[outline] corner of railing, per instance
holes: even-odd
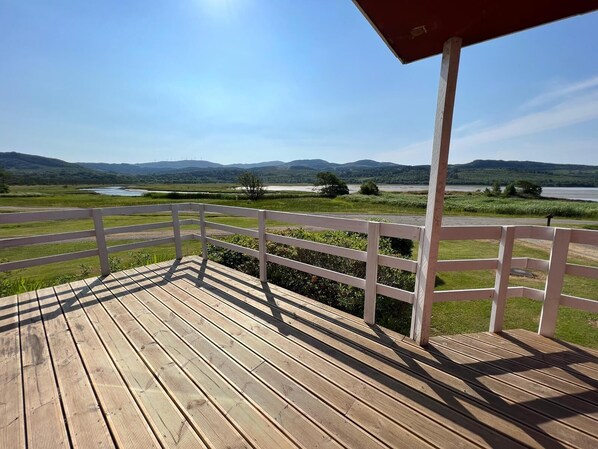
[[[93,208],[91,212],[94,224],[95,235],[102,277],[110,274],[110,267],[103,220],[103,210],[100,208]]]
[[[571,229],[565,228],[555,228],[553,241],[544,293],[543,303],[538,332],[541,335],[548,337],[553,337],[556,329],[556,324],[567,262],[569,244],[571,237]]]
[[[495,282],[489,329],[490,332],[500,332],[503,328],[506,302],[508,298],[508,292],[514,242],[516,228],[513,226],[502,226],[501,235],[499,245],[498,264],[496,268]]]
[[[199,203],[198,206],[200,218],[200,238],[202,249],[202,258],[205,262],[208,258],[207,243],[206,227],[205,220],[205,203]]]
[[[368,324],[375,324],[376,296],[378,272],[378,258],[380,234],[380,222],[369,221],[367,225],[367,243],[366,266],[365,298],[364,303],[364,321]]]
[[[259,274],[261,282],[267,282],[267,269],[266,238],[266,210],[258,210],[258,237],[259,259]]]
[[[179,217],[179,208],[180,208],[179,204],[173,203],[171,206],[172,223],[174,240],[175,246],[176,259],[182,259],[183,255],[182,246],[181,231]]]

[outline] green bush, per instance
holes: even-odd
[[[316,176],[315,187],[319,189],[321,195],[325,197],[332,198],[342,195],[349,195],[349,190],[347,184],[331,172],[319,172]]]
[[[357,316],[363,317],[364,297],[364,290],[275,264],[267,264],[268,280],[277,285]],[[365,263],[341,257],[272,242],[267,242],[268,253],[361,278],[365,277]],[[281,235],[365,251],[367,247],[367,236],[359,233],[338,231],[313,232],[302,229],[289,229],[278,233]],[[377,295],[377,322],[381,325],[402,333],[409,332],[411,313],[411,306],[391,298]],[[209,258],[224,265],[257,277],[260,273],[257,259],[237,252],[210,245],[208,249]],[[378,282],[413,292],[415,280],[413,274],[386,267],[379,267]],[[410,240],[382,237],[380,241],[379,253],[406,258],[412,255],[413,244]],[[235,235],[223,238],[228,242],[255,249],[259,248],[257,240],[248,236]]]
[[[359,193],[363,195],[379,195],[379,189],[377,185],[372,181],[366,181],[361,184],[360,188]]]
[[[542,192],[542,187],[535,183],[525,180],[517,180],[515,185],[519,193],[523,195],[528,195],[534,197],[539,197]]]

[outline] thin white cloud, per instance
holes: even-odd
[[[526,102],[520,107],[523,109],[528,109],[535,108],[544,104],[560,99],[560,98],[586,90],[598,87],[598,76],[596,76],[591,78],[559,87],[558,89],[553,89],[538,96],[537,96]]]
[[[474,158],[493,158],[502,151],[496,149],[502,142],[517,139],[516,145],[522,147],[530,143],[530,136],[538,136],[549,131],[598,120],[598,76],[553,90],[524,103],[526,105],[536,104],[536,108],[544,106],[542,110],[524,113],[507,121],[480,128],[480,120],[463,125],[454,129],[451,150],[452,155],[458,154],[462,157],[468,153]],[[376,155],[400,163],[430,163],[421,159],[431,154],[432,140],[428,139],[408,145],[397,150],[380,153]],[[587,141],[580,146],[586,148],[598,143]],[[522,159],[522,155],[514,159]]]
[[[484,121],[480,120],[474,120],[476,121],[469,122],[453,128],[452,133],[453,135],[462,133],[466,131],[470,131],[474,129],[478,129],[482,127]]]
[[[477,145],[485,143],[501,141],[518,137],[526,136],[540,133],[598,119],[598,92],[593,92],[561,103],[547,110],[543,111],[530,113],[513,119],[504,123],[489,127],[469,135],[455,139],[452,144],[453,148]]]

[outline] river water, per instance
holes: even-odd
[[[562,187],[544,187],[542,191],[542,196],[547,197],[591,201],[598,202],[598,188]],[[82,189],[105,195],[118,196],[140,196],[149,191],[144,189],[128,189],[124,187],[116,186]],[[385,185],[381,184],[378,188],[382,191],[393,192],[405,192],[422,191],[427,190],[427,185]],[[269,191],[285,191],[310,192],[314,190],[314,187],[310,185],[270,185],[265,188]],[[470,191],[483,190],[488,186],[462,185],[448,185],[447,191],[467,192]],[[357,192],[360,186],[357,184],[349,184],[348,186],[351,193]],[[183,193],[198,193],[196,192],[180,192]]]

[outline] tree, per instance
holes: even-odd
[[[492,185],[492,195],[495,196],[500,196],[501,194],[501,189],[500,184],[498,181],[494,181]]]
[[[0,168],[0,193],[9,193],[9,187],[7,181],[8,176],[7,172]]]
[[[361,185],[359,193],[365,195],[379,195],[379,189],[377,185],[372,181],[366,181],[361,184]]]
[[[341,180],[334,174],[330,172],[319,172],[316,176],[316,181],[314,185],[320,189],[320,195],[331,198],[335,198],[336,196],[349,194],[349,190],[346,183]]]
[[[503,192],[503,196],[507,197],[511,197],[516,195],[516,191],[515,184],[513,183],[509,183],[505,188]]]
[[[515,183],[516,187],[521,194],[535,197],[539,197],[542,192],[542,187],[532,182],[525,180],[520,180]]]
[[[253,201],[261,198],[265,194],[265,190],[263,180],[259,177],[253,173],[249,172],[243,172],[239,177],[238,181],[248,198]]]

